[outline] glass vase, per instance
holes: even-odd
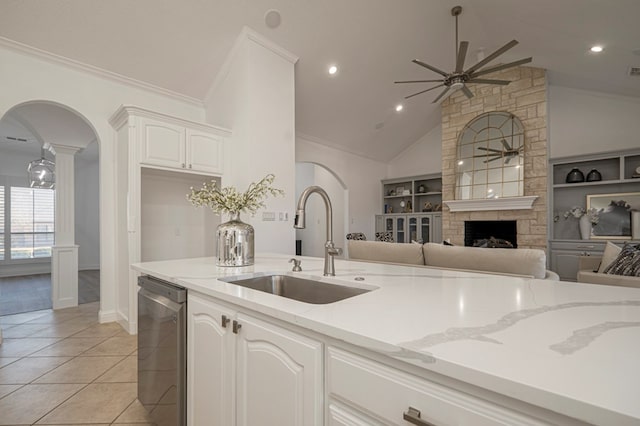
[[[221,224],[217,228],[216,237],[217,241],[216,246],[216,265],[227,267],[237,267],[254,265],[254,228],[250,225],[241,221],[239,212],[230,213],[230,220]]]

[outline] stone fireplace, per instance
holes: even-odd
[[[465,222],[474,221],[515,221],[518,248],[536,248],[546,250],[547,241],[547,86],[545,70],[531,67],[518,67],[491,74],[488,78],[511,80],[508,86],[480,85],[468,85],[475,97],[469,99],[461,92],[456,92],[442,103],[442,198],[444,203],[442,215],[443,239],[449,238],[453,244],[463,245],[465,241]],[[491,111],[505,111],[511,113],[520,119],[525,129],[524,154],[524,196],[536,197],[530,208],[494,209],[486,205],[493,200],[481,200],[483,205],[477,209],[469,208],[464,211],[452,211],[446,204],[446,200],[455,200],[457,142],[460,134],[466,124],[479,115]],[[507,196],[500,201],[507,201]]]

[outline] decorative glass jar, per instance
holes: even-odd
[[[216,246],[216,265],[221,266],[237,267],[254,265],[254,228],[250,225],[241,221],[239,212],[229,214],[231,215],[230,220],[219,225],[216,234],[217,241]]]

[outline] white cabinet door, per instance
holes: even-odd
[[[242,426],[265,425],[292,426],[321,426],[323,422],[323,393],[322,344],[316,341],[254,318],[239,314],[237,319],[242,328],[238,331],[237,358],[237,424]]]
[[[353,408],[335,401],[329,401],[328,410],[328,426],[385,426],[384,424],[368,416]]]
[[[233,425],[235,421],[233,388],[235,349],[235,335],[231,333],[231,319],[235,313],[210,301],[190,294],[188,298],[187,363],[187,422],[189,426],[218,425]],[[223,322],[223,314],[228,321]]]
[[[149,118],[140,119],[142,144],[141,163],[145,164],[184,169],[186,166],[185,132],[184,127],[150,119]]]
[[[216,174],[222,174],[223,170],[223,158],[224,138],[207,133],[195,131],[187,128],[186,132],[187,144],[186,148],[187,154],[187,167],[195,171],[199,171]]]

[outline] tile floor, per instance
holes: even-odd
[[[137,338],[126,333],[117,323],[99,324],[97,320],[98,302],[58,311],[47,310],[4,316],[0,316],[0,323],[4,340],[0,347],[0,425],[120,425],[152,425],[137,398]]]

